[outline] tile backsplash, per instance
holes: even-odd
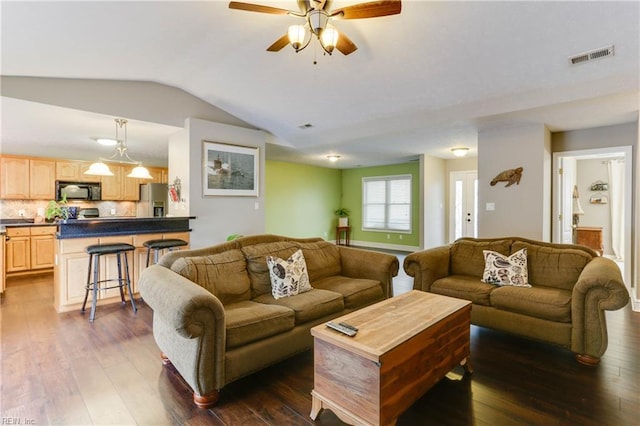
[[[75,206],[80,209],[87,208],[98,208],[100,213],[100,217],[117,216],[130,216],[135,217],[137,212],[137,203],[133,201],[100,201],[98,202],[69,202],[69,206]],[[48,203],[48,200],[0,200],[0,218],[5,219],[15,219],[20,218],[20,211],[24,210],[24,218],[36,218],[38,209],[39,208],[45,209]]]

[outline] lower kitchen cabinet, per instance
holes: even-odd
[[[39,226],[35,227],[12,227],[6,229],[6,274],[14,273],[33,272],[54,267],[54,238],[56,231],[56,226]]]
[[[54,269],[54,305],[57,312],[80,310],[84,299],[89,265],[89,256],[85,250],[87,246],[97,244],[122,243],[132,244],[136,247],[135,251],[127,253],[130,276],[134,293],[138,293],[137,283],[141,270],[145,268],[146,250],[142,244],[150,239],[179,238],[189,242],[189,232],[177,232],[175,233],[141,234],[118,236],[58,239],[56,245],[57,264]],[[116,254],[115,255],[101,256],[100,273],[100,280],[117,278],[117,263]],[[108,290],[102,290],[98,292],[98,305],[120,302],[119,288]],[[89,306],[91,301],[91,294],[86,304]]]

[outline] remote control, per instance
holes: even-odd
[[[351,329],[357,332],[358,330],[358,328],[349,324],[344,322],[340,322],[339,325],[340,325],[347,328]]]
[[[327,326],[348,336],[352,337],[356,335],[357,331],[339,324],[332,322],[327,322],[326,325]]]

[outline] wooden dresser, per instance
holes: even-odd
[[[577,227],[576,232],[576,243],[582,245],[588,246],[596,251],[601,255],[603,255],[603,227]]]

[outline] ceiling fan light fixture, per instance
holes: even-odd
[[[336,46],[338,41],[339,33],[334,26],[328,25],[322,33],[320,37],[321,44],[327,53],[331,54]]]
[[[327,26],[329,18],[328,14],[323,10],[312,10],[308,12],[308,22],[311,30],[316,36],[321,37],[322,33]]]
[[[466,156],[469,150],[469,148],[463,147],[459,147],[451,149],[452,153],[457,157],[462,157]]]
[[[301,25],[291,25],[288,30],[288,35],[289,41],[293,48],[297,51],[301,50],[305,40],[306,36],[306,31],[305,26]]]

